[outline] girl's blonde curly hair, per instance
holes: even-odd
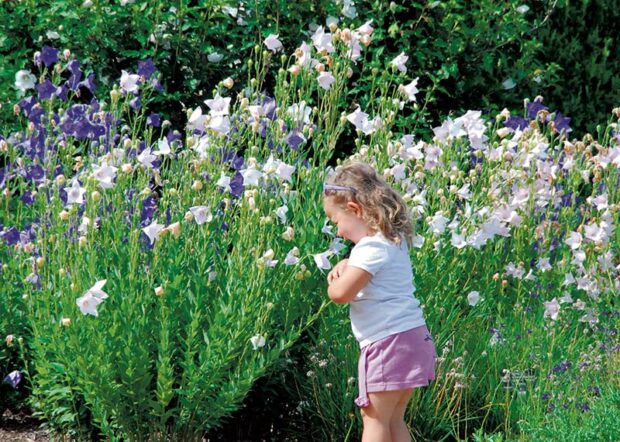
[[[383,178],[378,175],[374,168],[367,164],[360,162],[350,162],[337,169],[335,173],[328,178],[326,182],[327,187],[324,193],[324,198],[329,198],[331,203],[346,208],[347,202],[354,202],[362,206],[362,218],[371,229],[382,232],[385,237],[399,245],[404,238],[408,245],[412,247],[413,233],[413,228],[411,220],[408,214],[407,207],[401,195],[389,186]],[[335,191],[329,189],[329,185],[342,187]]]

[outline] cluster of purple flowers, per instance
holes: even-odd
[[[512,116],[504,122],[504,126],[516,130],[522,130],[529,127],[530,122],[536,120],[537,116],[540,111],[548,111],[548,107],[542,104],[541,100],[536,99],[528,103],[526,118],[514,116]],[[573,131],[570,125],[571,118],[565,117],[560,111],[556,111],[553,113],[549,113],[545,118],[546,123],[553,121],[555,130],[556,132],[561,133],[563,132],[567,134]],[[555,115],[553,119],[550,116]]]
[[[34,201],[34,189],[63,173],[68,176],[73,172],[62,170],[57,153],[60,145],[70,143],[82,143],[87,153],[89,148],[98,150],[89,152],[94,155],[105,154],[122,143],[123,137],[119,134],[122,121],[109,112],[102,112],[100,103],[95,96],[96,87],[93,73],[85,78],[79,61],[75,59],[68,61],[61,72],[61,81],[55,85],[48,75],[51,67],[60,62],[58,49],[45,45],[35,56],[35,63],[42,72],[36,88],[36,96],[23,97],[15,107],[15,112],[26,119],[29,129],[11,134],[8,138],[0,136],[0,140],[12,145],[19,154],[17,161],[0,163],[0,189],[10,189],[12,194],[18,192],[24,205],[31,205]],[[20,231],[15,226],[5,227],[0,224],[0,238],[9,246],[34,240],[35,228],[41,221],[37,219]],[[154,90],[161,91],[162,87],[157,75],[157,70],[151,59],[138,62],[137,72],[142,83],[148,82]],[[65,112],[57,110],[50,114],[46,113],[44,103],[54,100],[67,103]],[[161,124],[159,115],[152,112],[147,118],[146,124],[158,128]],[[171,140],[181,138],[181,134],[170,132],[167,137]],[[60,188],[59,196],[63,202],[67,202],[66,192]],[[155,161],[153,167],[159,167],[159,160]],[[132,92],[138,99],[140,92]],[[135,156],[141,152],[129,152]],[[142,142],[141,149],[147,147]],[[45,191],[48,198],[51,192]]]

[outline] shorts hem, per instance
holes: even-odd
[[[428,380],[422,381],[416,381],[392,383],[367,384],[367,392],[371,393],[372,392],[393,391],[407,389],[412,388],[416,388],[428,386],[435,378],[429,378]]]

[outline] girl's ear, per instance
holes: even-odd
[[[347,209],[355,215],[359,217],[360,217],[362,213],[362,209],[360,205],[358,203],[352,202],[348,202],[346,205]]]

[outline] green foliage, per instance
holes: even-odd
[[[558,108],[566,115],[572,118],[571,124],[581,132],[597,133],[597,122],[606,121],[611,109],[620,105],[620,79],[617,74],[620,69],[620,35],[612,31],[620,19],[620,12],[617,2],[610,0],[587,0],[578,2],[565,0],[560,0],[550,17],[547,25],[541,28],[538,34],[538,38],[541,49],[538,56],[541,63],[555,66],[553,81],[542,83],[538,91],[533,89],[527,96],[533,96],[537,93],[542,93],[550,105]]]
[[[288,47],[299,44],[299,32],[316,15],[324,17],[328,0],[305,3],[265,0],[237,4],[223,0],[166,2],[162,1],[137,2],[124,5],[117,1],[92,1],[92,6],[85,8],[83,0],[44,1],[40,2],[10,0],[0,3],[0,21],[6,24],[0,30],[0,53],[3,68],[0,74],[0,129],[12,124],[12,103],[18,94],[14,87],[15,73],[20,69],[29,67],[33,54],[44,45],[70,49],[86,68],[96,74],[97,84],[105,93],[120,76],[122,69],[134,71],[137,61],[151,57],[162,74],[167,92],[153,101],[159,112],[179,127],[185,123],[184,106],[193,107],[208,97],[219,80],[229,76],[239,83],[247,79],[246,61],[250,57],[253,47],[271,33],[279,33],[281,41]]]

